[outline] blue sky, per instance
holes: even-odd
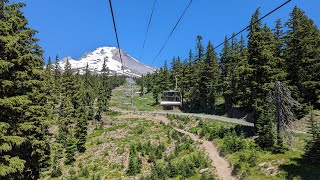
[[[75,59],[80,58],[84,53],[92,51],[101,46],[116,46],[116,42],[108,0],[20,0],[28,5],[24,10],[25,14],[29,20],[29,26],[39,31],[37,36],[40,40],[40,44],[45,52],[44,58],[53,57],[57,54],[61,57],[71,56]],[[229,35],[240,30],[248,24],[252,14],[260,6],[262,15],[267,13],[274,8],[286,1],[286,0],[204,0],[193,0],[192,4],[160,56],[153,65],[158,67],[163,65],[166,59],[169,63],[173,56],[179,56],[183,59],[187,57],[189,50],[195,48],[195,40],[197,35],[203,36],[205,46],[209,39],[215,46],[224,40],[225,35]],[[138,59],[140,55],[147,24],[153,3],[153,0],[113,0],[113,5],[121,48],[125,50],[130,55]],[[157,0],[153,20],[149,32],[148,37],[143,55],[140,61],[150,65],[166,39],[174,25],[186,6],[190,0]],[[320,0],[294,0],[263,20],[270,27],[274,27],[274,21],[280,18],[286,22],[294,6],[297,5],[306,12],[307,16],[315,21],[318,26],[320,25]],[[219,54],[220,49],[216,50]]]

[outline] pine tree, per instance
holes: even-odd
[[[61,68],[59,64],[59,57],[57,54],[56,56],[54,68],[54,73],[55,81],[57,84],[59,80],[61,75]]]
[[[248,50],[245,46],[244,38],[242,35],[239,44],[239,61],[236,67],[236,71],[238,72],[237,83],[238,83],[237,88],[238,86],[238,98],[240,105],[240,107],[242,107],[246,109],[250,109],[251,105],[248,100],[249,95],[251,94],[249,86],[250,82],[249,81],[251,70],[248,63]]]
[[[47,166],[49,150],[49,144],[47,140],[47,129],[45,121],[47,114],[47,110],[45,109],[46,99],[44,92],[43,60],[41,47],[37,44],[38,40],[34,36],[37,32],[27,26],[28,22],[21,9],[26,5],[22,3],[10,3],[6,0],[0,23],[0,110],[0,135],[1,139],[0,146],[0,179],[38,179],[41,168]]]
[[[315,119],[315,115],[313,110],[311,107],[310,112],[310,116],[308,124],[309,128],[309,134],[313,135],[312,136],[311,139],[307,141],[307,143],[305,147],[305,151],[304,158],[306,161],[306,162],[311,163],[317,165],[320,163],[320,123]]]
[[[45,78],[45,90],[47,99],[46,108],[47,110],[48,108],[48,119],[52,120],[55,119],[56,115],[56,113],[54,109],[56,106],[58,101],[58,97],[56,92],[55,81],[54,73],[52,67],[51,59],[49,56],[48,62],[46,66],[44,74]]]
[[[88,64],[86,66],[85,73],[83,77],[83,81],[81,91],[82,89],[81,99],[80,101],[86,106],[92,108],[94,99],[93,93],[93,86],[91,82],[91,76]]]
[[[78,87],[80,83],[75,81],[77,80],[75,76],[73,75],[73,71],[69,59],[67,59],[67,61],[65,65],[63,75],[62,73],[61,88],[62,99],[63,98],[69,97],[73,106],[73,108],[75,108],[77,107],[78,99],[78,94],[77,94],[79,87]]]
[[[57,141],[62,144],[66,147],[66,141],[68,133],[70,133],[70,128],[69,126],[75,122],[75,110],[71,101],[71,99],[70,97],[66,97],[62,102],[59,112],[59,122],[58,120],[59,129],[57,137]]]
[[[201,93],[203,84],[201,84],[201,73],[203,68],[204,54],[204,49],[202,43],[202,36],[198,35],[196,41],[196,45],[198,54],[195,57],[195,58],[192,69],[193,69],[193,78],[191,83],[193,84],[190,95],[191,107],[192,109],[196,109],[199,110],[204,108],[205,104],[203,103],[204,97],[201,97]]]
[[[253,105],[256,117],[258,117],[262,109],[263,104],[266,99],[267,95],[274,90],[274,81],[283,81],[286,76],[285,72],[278,68],[277,59],[275,52],[276,47],[274,41],[274,36],[271,31],[267,26],[261,27],[261,23],[257,23],[251,26],[249,33],[248,53],[248,62],[250,67],[251,75],[249,79],[249,87],[251,92],[250,101]],[[251,22],[255,22],[259,17],[259,9],[257,9],[252,18]]]
[[[51,171],[51,177],[58,177],[62,175],[61,166],[60,168],[59,159],[60,157],[59,152],[56,148],[53,154],[53,156]]]
[[[209,110],[213,110],[215,106],[215,104],[218,94],[218,88],[219,80],[221,75],[221,71],[220,71],[217,57],[215,52],[213,46],[210,41],[209,41],[207,46],[205,58],[204,65],[201,76],[203,76],[202,77],[201,81],[204,82],[205,88],[204,86],[205,94],[204,92],[205,97],[204,100],[206,103],[206,108]]]
[[[276,143],[276,139],[275,122],[275,109],[274,104],[272,101],[271,97],[269,97],[263,108],[257,121],[256,120],[256,125],[257,137],[255,140],[256,142],[261,148],[271,150],[275,147]]]
[[[317,27],[312,20],[308,18],[302,10],[295,6],[293,10],[290,14],[290,18],[286,25],[288,29],[286,33],[285,40],[287,45],[285,49],[285,55],[288,75],[288,79],[293,90],[294,98],[302,98],[298,101],[306,103],[311,102],[314,106],[318,107],[320,103],[317,103],[320,92],[319,90],[320,88],[320,74],[317,72],[320,72],[320,33]]]
[[[237,82],[240,80],[239,74],[239,70],[237,69],[239,61],[241,60],[241,56],[239,52],[240,45],[239,44],[237,40],[234,36],[234,33],[231,42],[231,47],[228,42],[225,42],[226,46],[223,55],[225,56],[224,59],[225,64],[224,65],[225,70],[225,74],[223,77],[223,84],[222,82],[223,88],[223,96],[225,100],[225,106],[226,110],[228,110],[234,106],[237,102],[237,96],[239,96],[238,87],[236,86],[240,83]]]
[[[160,78],[161,80],[160,74],[157,70],[152,77],[151,79],[152,79],[153,84],[152,89],[153,99],[155,100],[155,104],[158,104],[159,102],[159,94],[161,90],[159,89],[161,88],[160,84],[161,86],[160,82],[161,84]],[[162,70],[162,68],[160,68],[160,73]]]
[[[66,164],[70,164],[75,161],[75,157],[74,157],[77,150],[77,142],[75,138],[76,137],[73,137],[72,133],[68,135],[66,141],[66,152],[65,150],[66,155],[64,163]]]
[[[193,54],[191,49],[189,52],[189,57],[188,59],[184,61],[183,66],[183,74],[182,83],[183,81],[182,88],[182,94],[183,106],[185,107],[189,107],[190,103],[190,98],[191,90],[193,86],[194,79],[195,79],[194,75],[193,58]]]
[[[221,76],[221,88],[225,102],[225,109],[228,110],[232,105],[232,99],[231,95],[232,93],[230,89],[231,85],[230,83],[231,81],[230,77],[232,68],[231,69],[232,54],[232,50],[228,40],[228,38],[226,35],[224,43],[224,47],[223,47],[220,60]]]
[[[86,148],[85,147],[87,131],[87,115],[86,117],[87,111],[85,107],[83,104],[81,104],[77,111],[77,121],[76,128],[75,137],[77,140],[77,148],[80,153],[85,152]]]
[[[227,35],[225,38],[224,45],[224,46],[220,55],[221,56],[220,60],[221,76],[222,81],[224,81],[225,77],[227,76],[227,72],[229,67],[231,55],[231,49],[228,39]]]
[[[161,91],[166,90],[172,89],[172,87],[171,89],[172,85],[170,81],[170,74],[169,69],[167,63],[167,62],[166,60],[162,69],[160,69],[161,80],[160,83],[161,83],[160,88]]]
[[[59,58],[57,54],[56,56],[55,63],[53,67],[54,67],[54,84],[53,93],[55,97],[54,99],[55,101],[56,106],[59,107],[57,106],[61,105],[62,97],[61,80],[61,68],[59,64]]]
[[[106,112],[108,108],[108,99],[110,98],[111,94],[111,90],[110,83],[108,75],[109,75],[109,71],[106,64],[106,60],[105,58],[101,72],[100,79],[99,78],[98,96],[97,98],[98,112],[97,112],[100,117],[102,112]]]

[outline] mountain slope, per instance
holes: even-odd
[[[152,67],[146,65],[140,62],[123,51],[121,49],[121,55],[123,60],[124,66],[124,72],[121,68],[121,65],[119,53],[118,49],[114,47],[100,47],[90,53],[85,54],[83,57],[78,60],[75,60],[70,57],[66,57],[59,61],[59,64],[63,70],[68,59],[69,60],[73,69],[79,71],[82,75],[88,63],[90,71],[94,73],[100,73],[105,58],[106,59],[108,68],[111,74],[126,75],[136,77],[140,77],[140,76],[149,72],[151,73],[155,71],[156,69]]]

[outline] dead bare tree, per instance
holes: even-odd
[[[292,130],[291,123],[296,120],[296,117],[292,110],[294,109],[292,108],[301,108],[301,105],[295,100],[291,97],[291,91],[283,84],[279,81],[276,81],[275,86],[276,92],[275,90],[276,100],[276,109],[277,129],[277,137],[278,141],[282,141],[284,137],[284,132],[288,132],[292,134]]]

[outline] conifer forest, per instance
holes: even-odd
[[[1,5],[0,20],[0,180],[57,179],[75,180],[80,179],[141,179],[145,180],[176,179],[226,180],[233,179],[287,179],[316,180],[320,179],[320,29],[308,15],[296,5],[286,19],[279,19],[271,25],[263,22],[259,7],[247,21],[249,25],[243,33],[226,36],[221,48],[217,51],[214,36],[207,43],[201,35],[194,37],[194,47],[182,54],[178,54],[170,60],[164,61],[164,65],[140,76],[133,76],[124,69],[120,48],[116,48],[121,64],[122,71],[115,72],[109,68],[110,58],[100,58],[102,66],[95,72],[88,63],[82,70],[74,67],[73,60],[67,59],[61,60],[57,54],[46,59],[37,37],[38,31],[31,28],[23,10],[26,4],[9,0],[4,0]],[[175,92],[180,106],[167,107],[160,104],[165,101],[163,92]]]

